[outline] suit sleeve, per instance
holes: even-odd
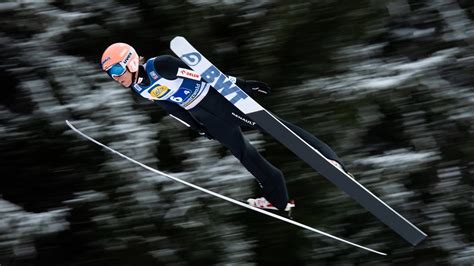
[[[178,68],[183,68],[193,70],[188,66],[181,60],[175,57],[168,55],[162,55],[164,56],[159,56],[155,58],[154,62],[154,66],[158,74],[166,79],[173,80],[177,78]],[[231,77],[235,79],[236,84],[248,94],[253,95],[254,93],[247,85],[245,80],[241,78]]]
[[[183,62],[177,58],[169,55],[162,55],[155,58],[153,62],[156,72],[162,77],[169,80],[173,80],[177,78],[178,68],[184,68],[189,69],[189,67]],[[183,122],[191,128],[195,130],[199,130],[204,127],[188,112],[188,111],[176,104],[170,102],[164,101],[155,101],[155,103],[165,110],[168,114],[172,116],[181,122]]]
[[[179,68],[183,68],[191,70],[184,62],[177,58],[169,55],[162,55],[164,56],[159,56],[155,58],[154,62],[154,66],[158,74],[166,79],[171,80],[178,78],[177,76],[178,70]]]

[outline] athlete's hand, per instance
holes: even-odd
[[[209,140],[213,140],[214,139],[210,133],[209,133],[205,127],[202,127],[196,130],[199,135],[207,137]]]
[[[258,94],[268,95],[271,93],[271,89],[269,85],[263,82],[258,81],[254,80],[246,80],[245,83],[246,88],[248,91],[252,91],[253,93]]]

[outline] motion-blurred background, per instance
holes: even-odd
[[[103,0],[97,1],[5,0],[0,3],[0,152],[0,265],[222,265],[226,264],[271,265],[474,265],[473,173],[474,169],[474,2],[467,0],[393,0],[257,1],[225,0],[151,1]],[[291,197],[296,200],[295,219],[330,233],[390,254],[385,258],[331,240],[227,203],[145,171],[105,151],[74,134],[65,126],[64,119],[74,120],[77,126],[106,144],[142,162],[214,191],[238,199],[259,196],[259,189],[252,176],[218,143],[198,136],[171,118],[151,102],[136,97],[127,89],[121,88],[100,70],[99,59],[104,49],[113,42],[128,42],[145,58],[171,53],[168,42],[176,35],[183,35],[224,72],[245,78],[265,81],[273,87],[272,95],[256,99],[270,110],[315,134],[333,147],[344,160],[359,181],[428,234],[429,238],[418,247],[412,247],[324,178],[312,170],[270,137],[254,130],[245,133],[268,159],[285,173]]]

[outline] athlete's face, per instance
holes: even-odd
[[[128,87],[132,84],[132,76],[133,76],[131,72],[127,69],[124,74],[118,77],[115,77],[114,80],[115,80],[122,85],[122,86],[127,88]]]

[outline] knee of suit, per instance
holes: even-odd
[[[238,160],[242,162],[246,159],[254,160],[258,155],[258,151],[249,143],[244,140],[237,142],[233,145],[228,147],[231,151],[232,153]]]
[[[243,163],[245,156],[245,154],[248,152],[242,147],[238,147],[236,148],[230,148],[231,153],[242,163]]]

